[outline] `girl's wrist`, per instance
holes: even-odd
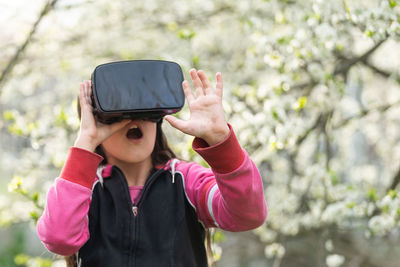
[[[94,152],[96,148],[98,145],[93,141],[89,139],[79,136],[76,140],[74,144],[74,147],[76,147]]]
[[[230,130],[227,124],[225,124],[225,127],[221,127],[223,128],[217,130],[213,130],[210,134],[204,137],[201,138],[205,141],[206,141],[209,146],[212,146],[217,145],[217,144],[222,142],[223,141],[229,136]]]

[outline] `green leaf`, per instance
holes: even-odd
[[[176,31],[178,27],[178,24],[174,21],[170,21],[172,22],[168,22],[167,25],[167,29],[172,32]]]
[[[254,24],[250,19],[245,19],[244,23],[247,25],[251,28],[255,25]]]
[[[5,121],[9,121],[13,122],[15,121],[15,117],[13,111],[9,110],[7,110],[3,112],[3,118]]]
[[[9,126],[8,129],[9,133],[13,134],[14,135],[19,136],[23,135],[23,130],[16,125],[17,124],[13,124]]]
[[[287,22],[286,17],[284,13],[280,13],[280,12],[276,14],[275,17],[275,22],[278,24],[283,24]]]
[[[305,96],[298,98],[297,101],[294,106],[294,109],[297,111],[304,109],[307,104],[307,97]]]
[[[276,151],[277,149],[277,143],[276,139],[270,139],[269,142],[271,147],[273,151]]]
[[[14,192],[19,191],[22,187],[22,178],[19,176],[14,176],[8,185],[8,188],[9,192]]]
[[[282,36],[284,37],[281,37],[277,39],[277,43],[281,45],[289,44],[292,39],[292,38],[286,36]]]
[[[61,109],[59,113],[56,118],[56,125],[61,126],[65,125],[67,121],[67,116],[64,110],[64,108],[61,108]]]
[[[195,36],[195,32],[193,30],[189,29],[183,29],[178,32],[179,39],[180,38],[185,40],[189,40],[191,39]]]
[[[389,211],[389,207],[386,205],[382,207],[382,213],[387,213]]]
[[[371,188],[368,193],[368,195],[369,199],[375,202],[376,200],[377,202],[378,197],[377,199],[376,190],[373,188]]]
[[[38,128],[38,123],[36,122],[31,122],[27,124],[27,127],[28,133],[31,133],[33,130]]]
[[[226,239],[226,238],[223,232],[218,230],[213,234],[213,241],[216,243],[224,242]]]
[[[200,59],[199,56],[193,56],[192,60],[193,64],[194,69],[195,68],[199,68],[199,63]]]
[[[37,222],[39,218],[39,214],[35,211],[31,211],[30,214],[31,219],[33,219],[36,225],[36,221]]]
[[[29,257],[29,256],[22,254],[17,254],[19,255],[15,256],[14,261],[16,265],[26,265],[30,258]]]
[[[322,20],[321,19],[321,15],[316,13],[314,13],[313,17],[318,21]]]
[[[332,73],[328,73],[328,71],[325,75],[325,80],[328,81],[332,80],[334,77]]]
[[[273,109],[272,111],[272,115],[274,119],[279,120],[279,116],[276,110]]]
[[[333,170],[329,170],[328,172],[330,176],[332,185],[336,185],[339,184],[340,181],[338,175]]]
[[[32,201],[37,202],[39,198],[39,194],[40,193],[36,192],[32,195],[32,198],[31,196]]]
[[[345,0],[343,0],[343,5],[345,10],[348,15],[350,15],[350,9]]]
[[[15,264],[21,266],[27,266],[29,263],[29,266],[48,267],[51,267],[52,265],[52,260],[38,257],[31,257],[27,255],[23,254],[18,254],[14,259]]]
[[[364,31],[364,34],[368,37],[373,37],[375,33],[375,32],[371,30],[368,30]]]
[[[389,190],[388,195],[393,199],[397,197],[397,191],[395,190]]]
[[[339,43],[337,43],[336,46],[336,50],[340,52],[343,51],[344,47],[343,44]]]

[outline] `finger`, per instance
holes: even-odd
[[[196,91],[196,97],[203,96],[205,95],[205,93],[203,89],[201,87],[197,87],[195,91]]]
[[[86,90],[85,83],[83,82],[80,84],[79,99],[81,107],[81,109],[85,109],[88,104],[87,102],[86,95]]]
[[[203,90],[203,85],[198,75],[196,70],[195,69],[191,69],[190,72],[191,80],[192,78],[194,88],[195,88],[197,98],[198,97],[204,95],[205,95],[204,88]]]
[[[216,87],[217,93],[222,99],[223,91],[223,83],[222,74],[219,72],[217,72],[216,75]]]
[[[81,82],[79,86],[79,100],[81,101],[84,97],[84,83]]]
[[[81,115],[82,113],[82,108],[83,108],[85,104],[85,100],[84,93],[85,95],[84,88],[85,90],[84,86],[84,83],[80,83],[79,94],[79,101],[81,108]]]
[[[212,85],[206,76],[204,72],[205,71],[199,70],[197,73],[202,83],[203,87],[204,89],[205,87],[205,94],[209,94],[209,93],[213,92],[213,87]]]
[[[183,81],[182,85],[185,96],[189,106],[190,106],[193,100],[195,100],[188,82],[186,80],[184,81]]]
[[[89,80],[86,80],[85,83],[85,98],[87,102],[87,103],[91,105],[92,104],[91,97],[91,84]]]
[[[188,126],[186,121],[179,119],[171,115],[166,115],[164,118],[165,120],[169,122],[171,126],[185,133],[190,134],[188,130]]]
[[[82,100],[86,105],[87,101],[87,88],[86,81],[83,81],[82,86],[82,98],[83,96]]]
[[[88,102],[86,96],[87,91],[86,87],[85,82],[81,82],[80,85],[79,98],[81,114],[80,115],[81,123],[81,127],[85,128],[90,127],[94,120],[92,112],[92,106]]]
[[[119,122],[117,122],[110,124],[110,129],[112,133],[113,133],[121,129],[131,122],[132,121],[128,119],[124,119],[126,120],[123,120]]]

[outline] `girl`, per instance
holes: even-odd
[[[239,145],[231,126],[226,122],[222,105],[223,83],[221,73],[216,73],[216,87],[212,86],[203,71],[192,69],[189,73],[196,91],[194,95],[187,81],[182,82],[183,88],[190,110],[190,118],[186,122],[169,115],[164,118],[176,129],[195,137],[192,146],[208,163],[212,169],[205,168],[195,163],[178,161],[168,146],[161,128],[161,122],[153,122],[144,118],[140,120],[127,120],[109,125],[99,123],[94,119],[91,101],[91,81],[81,82],[79,97],[81,122],[79,135],[70,151],[60,175],[48,192],[45,210],[38,222],[37,229],[40,239],[49,251],[77,260],[72,266],[207,266],[206,250],[204,244],[206,228],[215,227],[230,231],[244,231],[258,227],[264,222],[267,212],[261,177],[256,167],[247,154]]]

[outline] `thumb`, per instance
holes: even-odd
[[[183,132],[188,134],[188,126],[186,121],[179,119],[171,115],[167,115],[163,118],[169,122],[171,126]]]

